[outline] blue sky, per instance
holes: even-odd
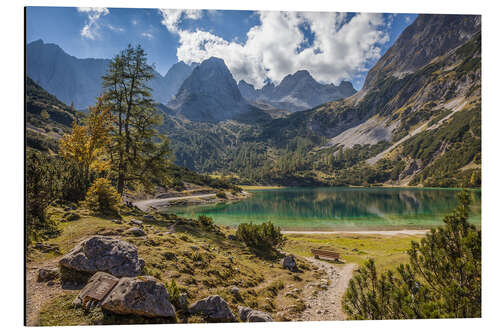
[[[367,71],[392,44],[402,31],[417,18],[414,14],[305,13],[283,12],[167,10],[148,9],[50,7],[27,7],[26,35],[28,43],[41,38],[46,43],[56,43],[68,53],[79,58],[111,58],[129,44],[141,44],[148,54],[149,61],[155,64],[157,70],[163,75],[175,63],[180,60],[187,62],[200,61],[210,56],[222,57],[237,80],[242,79],[259,87],[268,79],[277,83],[287,74],[306,68],[318,81],[338,83],[342,80],[352,81],[357,90],[361,87]]]

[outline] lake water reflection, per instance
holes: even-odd
[[[269,220],[286,230],[324,230],[426,228],[433,226],[443,225],[441,218],[456,207],[458,190],[452,189],[366,188],[331,188],[285,188],[281,189],[252,191],[252,197],[240,202],[224,204],[178,208],[168,210],[183,216],[190,217],[196,217],[203,214],[213,218],[217,224],[226,225],[235,225],[245,222],[261,223]],[[480,224],[481,214],[481,191],[472,191],[472,211],[470,221],[476,224]]]

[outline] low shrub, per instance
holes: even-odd
[[[275,226],[270,222],[260,224],[244,223],[239,225],[236,234],[237,239],[244,242],[247,246],[253,249],[269,251],[275,249],[279,248],[284,245],[285,237],[281,233],[280,228]]]
[[[217,191],[216,196],[217,198],[226,199],[227,199],[226,193],[223,191]]]
[[[93,212],[106,214],[118,212],[118,205],[120,204],[121,200],[120,196],[109,180],[104,178],[97,178],[93,183],[87,192],[84,204]]]
[[[171,280],[171,282],[170,283],[166,282],[165,285],[169,294],[169,298],[170,302],[177,306],[179,305],[178,303],[180,295],[180,290],[175,281],[176,280]]]
[[[199,223],[200,223],[204,226],[210,227],[214,226],[214,222],[213,219],[204,215],[200,215],[198,218]]]

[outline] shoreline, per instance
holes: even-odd
[[[405,235],[424,235],[430,231],[430,229],[402,229],[400,230],[356,230],[334,231],[306,231],[282,230],[281,233],[284,234],[293,234],[316,235],[320,235],[343,234],[349,234],[372,235],[384,235],[388,236]]]

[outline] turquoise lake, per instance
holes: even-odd
[[[334,187],[322,188],[298,188],[290,187],[280,189],[251,191],[252,197],[239,202],[201,206],[193,206],[171,209],[169,211],[185,217],[195,217],[202,215],[212,217],[217,224],[232,226],[245,222],[261,223],[271,221],[285,230],[355,230],[388,229],[421,229],[443,225],[442,218],[456,207],[458,190],[454,189],[406,188],[338,188]],[[470,220],[473,224],[481,225],[481,191],[472,191],[472,200]]]

